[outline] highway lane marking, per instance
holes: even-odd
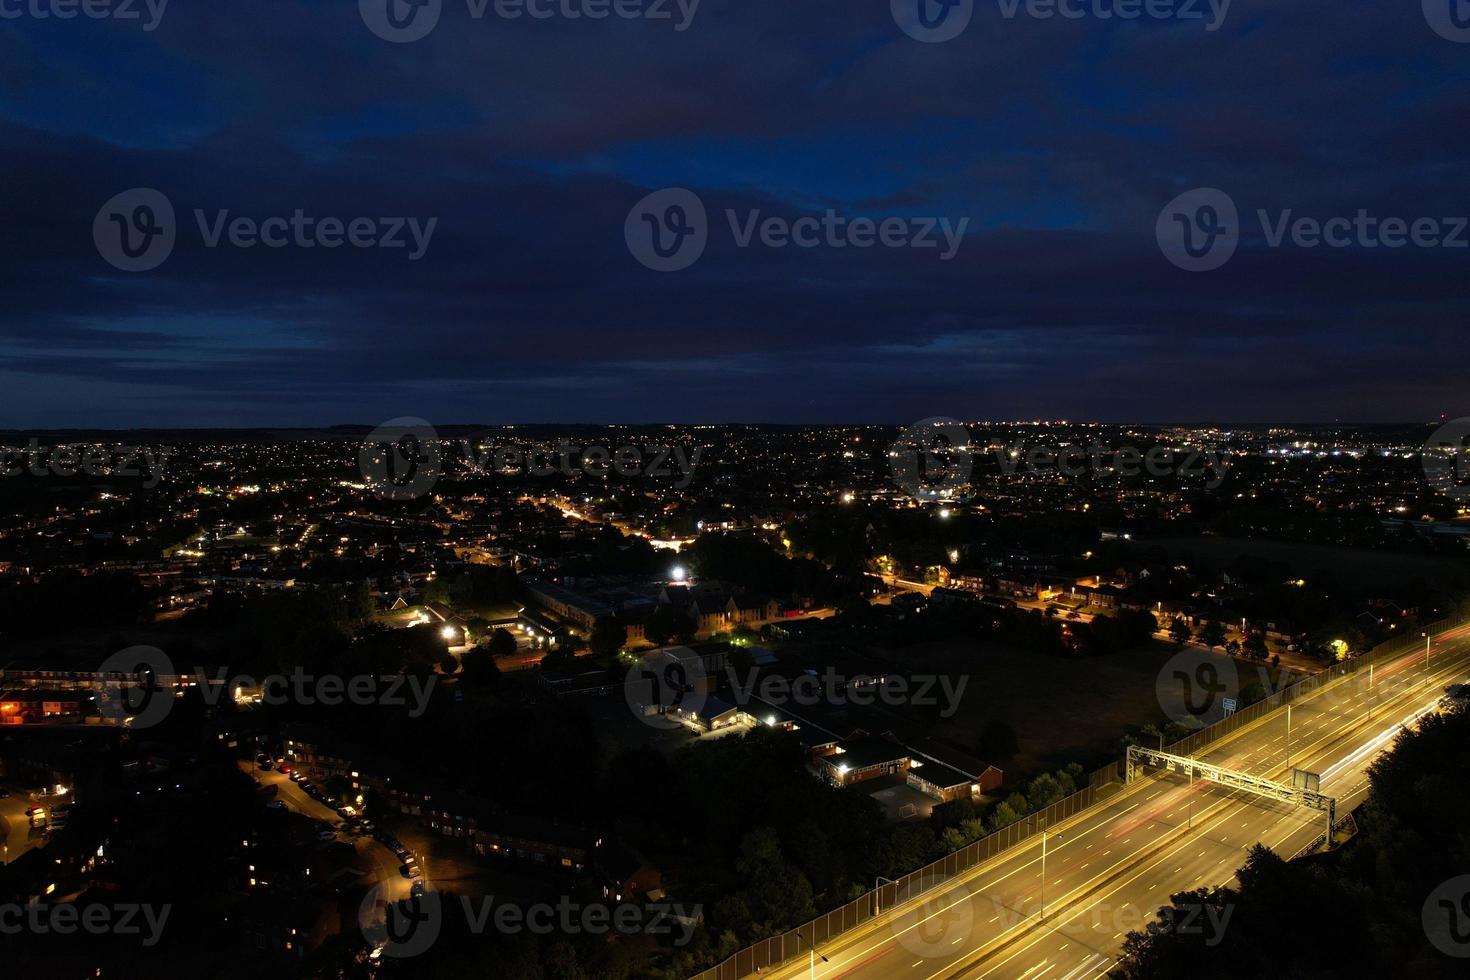
[[[1124,886],[1130,884],[1148,870],[1157,865],[1157,860],[1117,885],[1112,891],[1098,897],[1098,899],[1119,893]],[[1227,798],[1218,805],[1222,807],[1228,807],[1234,803],[1248,808],[1252,806],[1251,801],[1245,798],[1243,794],[1232,792]],[[1007,963],[1021,953],[1047,937],[1051,933],[1039,933],[1037,936],[1005,958],[1001,963]],[[1285,836],[1281,837],[1272,850],[1278,849],[1290,837],[1301,832],[1307,824],[1301,824],[1291,828]],[[1261,817],[1274,818],[1272,822],[1288,816],[1272,808],[1258,810]],[[1071,918],[1075,919],[1080,915],[1096,907],[1098,902],[1094,902],[1077,910]],[[1224,864],[1227,859],[1223,859],[1210,867],[1212,872]],[[1238,876],[1233,872],[1222,884],[1226,884]],[[1157,882],[1149,886],[1148,892],[1155,890],[1158,886]],[[1182,867],[1173,872],[1177,875],[1183,871]],[[1309,760],[1313,757],[1309,754],[1302,757]],[[1242,824],[1242,826],[1249,822],[1249,816]],[[1122,933],[1114,933],[1114,939]],[[1232,846],[1228,842],[1222,841],[1227,846]],[[1359,728],[1366,722],[1359,722]],[[1211,811],[1207,808],[1206,816]],[[1083,889],[1088,886],[1084,882]],[[1201,857],[1207,852],[1202,851]],[[1296,813],[1295,809],[1289,813]],[[1160,858],[1167,857],[1167,853]],[[1201,815],[1203,820],[1206,815]]]
[[[1412,684],[1406,684],[1407,690],[1402,690],[1391,696],[1391,703],[1401,700],[1407,695],[1413,694],[1422,684],[1439,679],[1460,669],[1464,651],[1457,654],[1446,654],[1445,657],[1454,657],[1452,662],[1419,681]],[[1096,822],[1096,826],[1082,832],[1089,833],[1093,830],[1102,830],[1110,823],[1143,804],[1135,803],[1111,815],[1107,806],[1093,814],[1078,815],[1083,818],[1073,822],[1085,825]],[[955,880],[962,884],[972,880],[991,870],[1000,870],[986,867],[989,862],[983,862]],[[1216,748],[1220,748],[1225,743],[1246,735],[1259,728],[1256,724],[1225,736]],[[1160,782],[1150,787],[1150,792],[1143,799],[1151,800],[1169,792],[1168,784]],[[1025,868],[1037,862],[1032,857],[994,881],[995,885],[1004,881]],[[1310,759],[1313,753],[1320,753],[1326,751],[1317,747],[1321,738],[1309,742],[1302,750],[1304,759]],[[1035,845],[1029,842],[1015,853],[1006,855],[1002,859],[1001,865],[1020,855]],[[1363,722],[1354,723],[1350,721],[1338,727],[1333,734],[1339,735],[1363,724]],[[1331,689],[1331,685],[1312,693],[1309,698],[1319,697]],[[1232,792],[1226,800],[1221,802],[1222,806],[1238,800],[1238,795]],[[878,933],[880,924],[875,922],[869,928],[868,936]],[[1284,736],[1279,736],[1271,741],[1278,742],[1284,741]],[[1131,837],[1123,839],[1122,843],[1127,844],[1131,842]],[[861,942],[864,937],[854,937],[854,942]],[[892,917],[893,909],[884,914]],[[941,914],[946,908],[935,914]],[[887,940],[880,940],[880,945]],[[1299,830],[1294,830],[1290,833],[1295,833]],[[1079,839],[1074,835],[1073,840]],[[1237,877],[1233,873],[1231,878]],[[915,902],[923,899],[914,899]],[[1407,675],[1404,680],[1408,680]]]

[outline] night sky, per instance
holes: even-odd
[[[1129,420],[1415,420],[1470,414],[1466,369],[1470,247],[1272,247],[1255,213],[1444,220],[1470,213],[1470,46],[1429,22],[1454,0],[1235,0],[1215,31],[1207,3],[1186,0],[1205,20],[1006,17],[1009,0],[974,0],[973,21],[953,40],[927,44],[906,34],[888,0],[702,0],[689,23],[672,0],[669,19],[507,19],[449,0],[425,38],[394,44],[374,34],[356,0],[172,0],[152,30],[144,0],[131,3],[142,20],[34,17],[50,0],[5,0],[0,21],[0,133],[4,154],[0,424],[6,427],[371,424],[407,414],[438,422],[912,421],[931,416]],[[925,248],[738,247],[725,210],[741,215],[969,220],[953,258]],[[193,211],[216,216],[438,219],[422,257],[409,248],[208,246]],[[672,186],[692,190],[707,210],[708,247],[688,269],[659,273],[639,264],[624,237],[632,208],[649,193]],[[1155,238],[1164,205],[1191,188],[1220,188],[1239,208],[1240,247],[1220,269],[1177,269]],[[176,210],[173,251],[151,271],[121,271],[104,259],[93,231],[105,202],[132,188],[156,188]]]

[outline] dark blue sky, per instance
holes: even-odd
[[[0,18],[0,135],[5,159],[0,424],[8,427],[369,424],[408,414],[439,422],[596,421],[909,421],[934,415],[1142,420],[1423,420],[1470,413],[1465,370],[1470,248],[1272,247],[1255,213],[1451,219],[1470,214],[1470,46],[1438,35],[1418,1],[1236,0],[1216,31],[1199,21],[1006,16],[1009,0],[974,0],[973,21],[952,41],[922,44],[901,30],[887,0],[703,0],[683,32],[670,21],[542,19],[472,18],[466,0],[444,0],[438,26],[414,43],[388,43],[369,30],[356,0],[170,1],[153,31],[126,20]],[[969,220],[959,251],[946,262],[933,249],[736,246],[724,213]],[[209,216],[438,219],[422,259],[402,249],[206,246],[193,211]],[[1181,271],[1160,250],[1154,227],[1170,199],[1199,186],[1223,189],[1240,209],[1240,249],[1214,272]],[[689,269],[655,273],[633,259],[623,229],[634,203],[665,186],[692,189],[708,211],[708,248]],[[92,228],[105,201],[139,186],[159,190],[177,212],[174,250],[152,271],[120,272],[101,257]]]

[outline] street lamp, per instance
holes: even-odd
[[[880,889],[882,883],[898,884],[897,882],[882,876],[876,876],[875,880],[874,899],[874,914],[875,918],[879,914],[881,907],[881,893]]]
[[[825,964],[830,962],[826,956],[817,952],[813,943],[808,941],[808,945],[810,953],[810,977],[815,980],[816,974],[816,960],[819,956]],[[798,929],[796,933],[798,941],[804,941]]]
[[[1028,822],[1040,827],[1042,838],[1040,904],[1040,917],[1043,922],[1045,918],[1045,866],[1047,853],[1048,835],[1044,824],[1040,822],[1040,815],[1028,818]]]

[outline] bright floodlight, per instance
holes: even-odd
[[[455,636],[455,631],[452,626],[446,625],[441,630],[441,635],[447,640],[453,639]]]
[[[683,581],[686,577],[686,571],[684,567],[676,565],[671,569],[672,579],[675,581]]]

